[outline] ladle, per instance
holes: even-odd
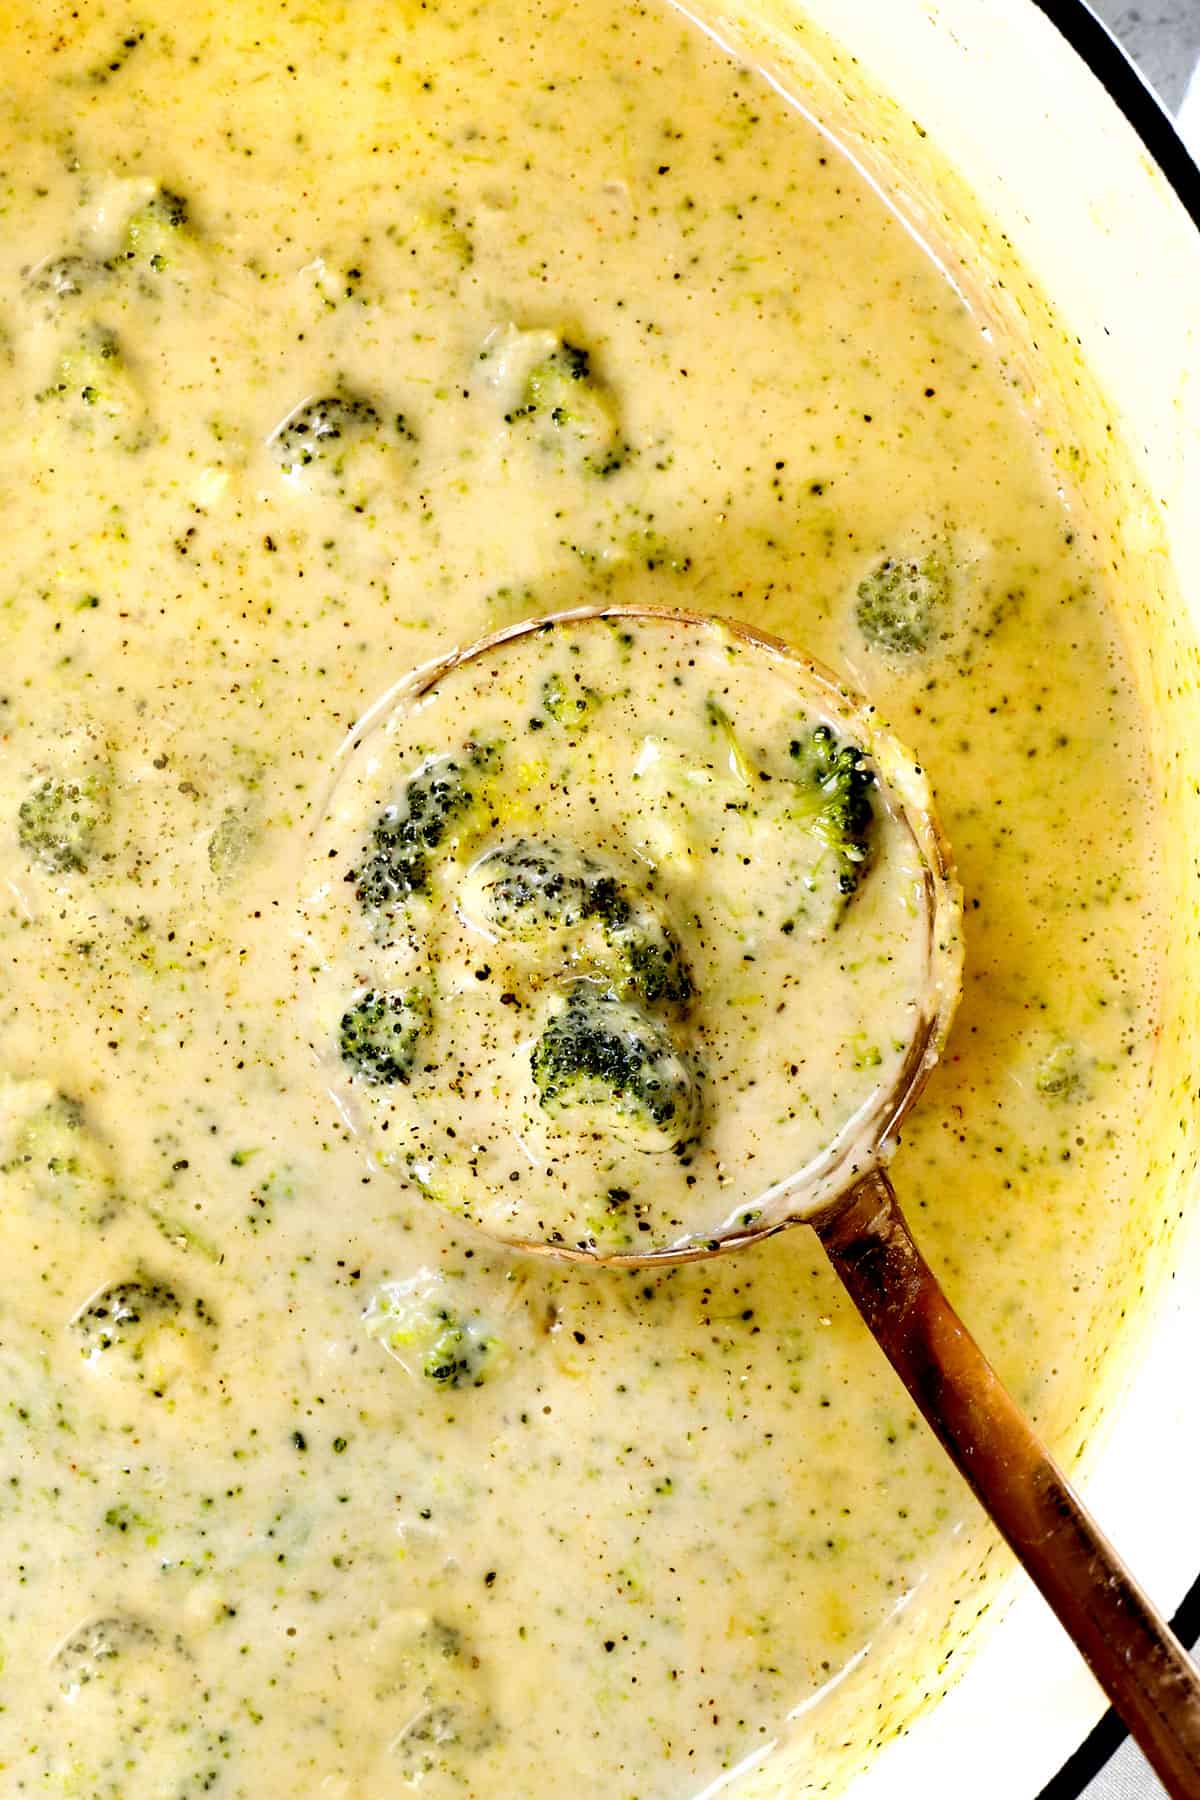
[[[951,861],[920,766],[882,727],[869,701],[784,643],[743,624],[655,607],[587,608],[522,623],[428,664],[389,693],[365,723],[424,699],[451,673],[482,657],[496,658],[533,634],[584,629],[592,620],[630,620],[664,631],[710,632],[748,657],[765,658],[868,759],[887,801],[912,834],[925,870],[924,907],[913,928],[926,934],[926,991],[898,1079],[870,1110],[861,1131],[797,1184],[774,1190],[750,1229],[715,1221],[711,1237],[614,1256],[547,1241],[514,1240],[525,1250],[634,1266],[656,1266],[738,1248],[793,1223],[810,1224],[862,1317],[936,1435],[1085,1658],[1100,1685],[1173,1797],[1200,1800],[1200,1671],[1109,1544],[955,1312],[909,1231],[886,1170],[899,1128],[942,1050],[961,981],[961,903]]]

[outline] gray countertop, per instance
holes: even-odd
[[[1172,111],[1178,110],[1200,53],[1200,0],[1150,0],[1142,5],[1124,3],[1124,0],[1092,0],[1093,7],[1123,44]]]

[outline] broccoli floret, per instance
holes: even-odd
[[[587,918],[629,917],[629,908],[616,882],[591,857],[570,847],[522,837],[486,852],[470,870],[464,910],[497,936],[531,939],[550,929],[574,927]]]
[[[480,354],[490,380],[504,399],[506,424],[528,424],[541,448],[557,456],[568,458],[590,473],[606,477],[621,467],[628,455],[612,393],[595,372],[589,351],[548,331],[524,331],[511,324],[491,333]]]
[[[129,368],[116,335],[105,326],[93,325],[62,353],[52,382],[36,396],[40,403],[56,402],[67,424],[101,434],[129,449],[138,449],[144,440],[146,409],[143,395]]]
[[[339,1050],[343,1062],[352,1073],[371,1085],[408,1084],[419,1042],[430,1021],[430,1006],[427,996],[415,989],[402,993],[371,990],[362,995],[343,1015],[339,1027]]]
[[[172,1289],[165,1284],[134,1279],[116,1283],[96,1295],[73,1319],[72,1324],[83,1340],[85,1354],[105,1353],[119,1344],[135,1355],[145,1327],[164,1318],[178,1318],[182,1305]]]
[[[26,280],[29,291],[43,297],[47,303],[47,314],[53,313],[63,301],[69,301],[98,286],[107,278],[108,272],[104,265],[78,253],[66,253],[43,259],[30,270]]]
[[[583,727],[590,714],[600,702],[600,696],[577,676],[569,686],[558,673],[553,673],[543,682],[541,699],[543,709],[550,718],[567,729]]]
[[[84,1107],[78,1100],[60,1093],[29,1115],[18,1129],[12,1158],[5,1171],[26,1170],[38,1195],[84,1222],[102,1224],[114,1213],[119,1201],[110,1159],[87,1120]]]
[[[386,422],[372,401],[358,395],[336,394],[306,400],[293,410],[268,438],[268,451],[293,486],[362,504],[372,488],[390,477],[389,460],[400,446],[413,442],[412,430],[403,414],[396,413]]]
[[[187,1372],[206,1348],[214,1328],[214,1319],[202,1299],[194,1298],[186,1306],[170,1285],[150,1278],[135,1277],[111,1284],[88,1301],[71,1320],[84,1360],[96,1370],[134,1378],[160,1397],[178,1374]]]
[[[387,234],[415,260],[435,276],[446,268],[456,274],[470,267],[474,260],[474,247],[471,237],[460,221],[456,206],[451,205],[443,207],[426,207],[417,211],[406,228],[391,227]]]
[[[686,1060],[666,1028],[637,1007],[585,982],[573,987],[546,1026],[531,1055],[531,1071],[540,1106],[553,1119],[591,1133],[612,1133],[645,1149],[668,1150],[685,1144],[695,1129],[698,1100],[696,1082]]]
[[[187,200],[166,188],[161,188],[131,215],[126,226],[123,254],[127,260],[143,263],[156,272],[160,272],[179,256],[181,244],[189,234],[189,210]]]
[[[111,1614],[90,1621],[72,1632],[54,1654],[52,1662],[64,1695],[71,1699],[84,1687],[104,1677],[113,1663],[137,1652],[154,1648],[158,1642],[157,1634],[148,1624],[130,1614]]]
[[[797,775],[796,802],[793,809],[831,853],[835,861],[838,892],[846,899],[855,892],[869,865],[872,851],[875,819],[873,797],[875,778],[856,746],[839,740],[829,726],[821,725],[790,744],[790,753]]]
[[[471,1652],[459,1631],[436,1617],[420,1613],[413,1615],[408,1641],[403,1645],[384,1691],[377,1698],[391,1709],[400,1708],[405,1721],[391,1742],[404,1786],[420,1786],[430,1774],[453,1771],[460,1782],[459,1764],[495,1743],[499,1728],[486,1702],[479,1657]]]
[[[1034,1080],[1036,1091],[1046,1099],[1056,1102],[1078,1098],[1086,1089],[1090,1068],[1089,1060],[1076,1044],[1061,1041],[1045,1055],[1038,1065]]]
[[[579,457],[583,467],[603,477],[616,471],[625,460],[626,447],[621,440],[612,396],[593,374],[589,352],[564,340],[529,372],[521,408],[513,416],[525,416],[536,422],[542,442],[559,450],[564,439]]]
[[[656,920],[649,920],[643,912],[613,934],[613,945],[624,959],[626,977],[621,989],[625,995],[651,1007],[662,1004],[686,1006],[694,996],[694,984],[680,945],[674,933]]]
[[[886,653],[903,657],[918,655],[945,634],[948,605],[948,582],[945,564],[938,554],[916,558],[886,557],[860,581],[857,590],[856,621],[869,646]]]
[[[487,770],[494,766],[500,752],[494,747],[471,745],[461,760],[447,756],[437,757],[424,764],[406,783],[399,800],[383,809],[372,831],[368,856],[359,868],[349,871],[344,879],[355,884],[355,896],[367,913],[384,913],[415,895],[427,894],[430,889],[432,853],[451,847],[456,822],[465,819],[485,792]]]
[[[18,808],[18,842],[34,864],[53,874],[85,871],[99,835],[110,819],[110,776],[107,766],[102,764],[74,778],[47,774],[40,778]]]
[[[410,1374],[442,1388],[479,1387],[496,1374],[508,1360],[503,1347],[478,1314],[463,1309],[451,1291],[449,1278],[424,1269],[407,1281],[382,1283],[364,1313],[364,1326]]]
[[[687,1003],[693,996],[692,980],[678,940],[646,901],[630,894],[617,874],[596,859],[571,847],[523,838],[485,853],[469,872],[462,910],[495,936],[533,942],[549,931],[564,934],[563,950],[568,959],[604,975],[622,998],[637,1000],[648,1006]],[[598,928],[599,943],[585,933],[589,924]]]
[[[277,428],[269,441],[274,458],[287,473],[293,473],[323,459],[334,461],[345,453],[347,440],[352,441],[357,434],[378,430],[380,417],[373,404],[365,399],[335,395],[304,402]]]

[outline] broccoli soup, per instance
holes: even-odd
[[[379,725],[358,737],[339,781],[330,823],[317,833],[302,918],[313,945],[315,1046],[329,1054],[350,1115],[362,1118],[380,1161],[444,1206],[501,1238],[611,1258],[698,1247],[766,1225],[802,1186],[808,1206],[872,1149],[938,1022],[941,971],[929,861],[894,785],[901,773],[924,802],[924,783],[892,739],[872,740],[872,714],[820,672],[723,624],[622,610],[512,631],[441,671],[418,676]]]
[[[338,747],[388,684],[458,643],[568,605],[655,602],[746,619],[801,646],[871,694],[938,792],[967,897],[967,983],[953,1036],[893,1165],[924,1245],[1022,1401],[1059,1442],[1082,1404],[1079,1340],[1115,1314],[1121,1219],[1151,1079],[1160,935],[1145,737],[1103,570],[1006,376],[1002,350],[851,163],[774,89],[668,6],[268,4],[0,6],[0,325],[2,572],[0,583],[0,1360],[0,1788],[105,1800],[404,1794],[693,1800],[782,1738],[800,1738],[813,1792],[826,1781],[825,1747],[882,1730],[873,1673],[938,1588],[976,1566],[979,1517],[818,1261],[810,1233],[655,1274],[559,1265],[502,1248],[422,1193],[420,1060],[452,977],[454,1028],[474,1050],[520,1043],[521,1092],[490,1108],[462,1081],[461,1121],[498,1145],[522,1108],[570,1154],[565,1233],[636,1230],[650,1162],[672,1183],[660,1223],[690,1229],[688,1173],[717,1184],[719,1096],[766,1084],[773,1123],[737,1139],[775,1174],[836,1097],[812,1090],[815,1031],[790,980],[820,936],[863,952],[903,873],[861,765],[802,907],[784,909],[771,857],[746,898],[770,916],[769,970],[713,965],[712,909],[737,904],[734,818],[707,811],[751,774],[759,826],[844,762],[816,718],[744,717],[708,682],[684,717],[647,687],[637,698],[638,772],[613,761],[602,831],[566,819],[539,769],[588,755],[619,692],[617,639],[437,723],[396,725],[395,762],[327,808]],[[849,1025],[843,1106],[886,1060],[907,977],[896,968]],[[583,1024],[609,1032],[640,1082],[613,1101],[564,1078]],[[388,923],[417,875],[447,952],[436,993]],[[506,800],[469,843],[467,810],[430,834],[451,772],[463,791]],[[328,829],[347,873],[322,923],[311,854]],[[520,920],[570,893],[549,969]],[[721,883],[689,875],[670,841],[695,790],[685,851],[717,851]],[[450,1084],[431,1146],[460,1179]],[[822,1724],[849,1669],[863,1694],[857,1721]],[[325,991],[345,927],[349,988]]]

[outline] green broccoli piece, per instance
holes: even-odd
[[[73,427],[103,434],[132,451],[144,442],[146,407],[141,390],[129,368],[116,335],[106,327],[95,323],[61,353],[53,381],[36,395],[39,403],[56,402],[65,421]]]
[[[946,635],[949,589],[945,565],[940,555],[931,553],[919,558],[886,557],[857,584],[856,621],[868,645],[889,655],[905,657],[924,653],[936,639]]]
[[[372,831],[368,856],[359,868],[350,870],[344,879],[355,884],[355,895],[365,912],[381,914],[430,889],[433,852],[449,847],[454,841],[454,825],[470,814],[485,791],[484,777],[500,755],[494,746],[469,745],[462,761],[447,756],[435,757],[418,769],[405,785],[399,800],[383,809]]]
[[[84,1687],[104,1677],[112,1664],[130,1655],[156,1647],[159,1640],[154,1630],[142,1620],[128,1614],[109,1614],[90,1621],[73,1631],[53,1655],[52,1662],[64,1695],[71,1699]]]
[[[293,473],[323,459],[334,461],[345,454],[346,444],[358,434],[378,430],[381,420],[373,403],[361,398],[334,395],[307,401],[298,406],[276,430],[269,441],[273,457],[287,473]]]
[[[371,401],[356,395],[334,394],[303,401],[276,429],[267,441],[268,450],[286,477],[296,486],[363,505],[370,489],[395,478],[390,460],[401,446],[412,443],[414,434],[404,415],[398,412],[386,421]]]
[[[600,703],[601,696],[588,686],[576,675],[570,687],[558,673],[553,673],[543,682],[541,699],[543,711],[556,723],[567,729],[579,729],[586,723],[590,714]]]
[[[503,397],[505,424],[529,426],[539,446],[552,455],[572,461],[591,474],[607,477],[623,466],[628,454],[611,389],[595,373],[590,352],[546,330],[523,330],[511,324],[491,332],[480,353],[480,360],[489,365],[488,378]]]
[[[848,899],[856,890],[868,868],[872,852],[875,821],[873,798],[875,777],[863,760],[862,752],[852,744],[839,740],[829,726],[821,725],[790,744],[790,753],[797,777],[792,814],[802,820],[833,856],[839,894]]]
[[[72,300],[100,285],[107,278],[108,272],[103,265],[79,253],[66,253],[45,258],[30,270],[26,280],[28,290],[46,299],[48,313],[56,310],[63,302]]]
[[[178,1318],[182,1310],[180,1301],[172,1289],[163,1283],[131,1279],[113,1284],[94,1297],[72,1320],[73,1327],[81,1336],[85,1355],[101,1354],[119,1346],[126,1349],[135,1359],[139,1357],[146,1328],[161,1320]]]
[[[521,837],[486,853],[473,867],[467,880],[463,911],[497,936],[532,943],[548,932],[567,934],[562,949],[577,963],[594,967],[622,997],[648,1005],[688,1003],[694,994],[692,980],[678,940],[647,902],[630,895],[618,875],[596,859],[571,847]],[[589,924],[598,927],[600,946],[583,934]]]
[[[417,989],[403,993],[368,990],[343,1014],[339,1028],[339,1049],[342,1060],[352,1073],[371,1085],[408,1084],[420,1040],[430,1021],[429,999]]]
[[[499,1727],[486,1703],[479,1657],[471,1652],[460,1631],[432,1615],[417,1614],[410,1637],[397,1658],[386,1693],[379,1696],[392,1707],[401,1706],[407,1717],[391,1743],[404,1786],[418,1787],[429,1775],[453,1772],[456,1782],[463,1782],[462,1762],[496,1742]]]
[[[521,405],[512,416],[533,419],[543,445],[559,451],[565,444],[578,456],[583,467],[598,476],[608,476],[622,466],[628,451],[621,439],[614,402],[606,386],[593,374],[589,351],[563,340],[529,372]]]
[[[590,1133],[612,1133],[647,1150],[679,1149],[693,1135],[699,1097],[694,1076],[668,1030],[637,1007],[585,982],[574,986],[549,1021],[531,1054],[531,1071],[540,1106],[553,1119]]]
[[[165,188],[161,188],[130,216],[126,226],[123,255],[126,260],[143,263],[158,274],[180,255],[180,246],[190,236],[188,203],[183,197]]]
[[[95,1371],[133,1379],[149,1388],[156,1398],[162,1396],[177,1376],[188,1374],[211,1346],[214,1321],[204,1301],[197,1296],[186,1305],[170,1285],[153,1279],[134,1277],[109,1285],[85,1304],[71,1321],[83,1358]]]
[[[5,1167],[6,1171],[26,1170],[39,1196],[85,1222],[103,1225],[116,1209],[119,1198],[109,1157],[88,1122],[84,1108],[78,1100],[59,1093],[24,1119],[16,1135],[14,1156]]]
[[[422,1367],[424,1377],[440,1387],[483,1386],[488,1355],[488,1340],[479,1336],[468,1323],[444,1311],[441,1315],[442,1327],[425,1352]]]
[[[1035,1090],[1044,1098],[1055,1103],[1077,1098],[1086,1090],[1091,1063],[1077,1045],[1065,1041],[1057,1044],[1044,1056],[1038,1065],[1034,1079]]]
[[[619,988],[623,996],[636,999],[648,1007],[664,1004],[686,1007],[694,995],[694,984],[677,936],[667,927],[643,913],[613,932],[611,941],[625,964],[625,978]]]
[[[486,852],[473,866],[468,881],[467,911],[495,935],[529,940],[547,930],[574,927],[589,918],[628,917],[629,908],[616,882],[593,858],[570,847],[522,837]]]
[[[85,871],[97,840],[110,818],[110,772],[104,764],[76,777],[42,775],[18,809],[18,842],[33,863],[52,874]]]
[[[460,220],[454,204],[442,207],[424,207],[415,212],[406,228],[389,227],[386,233],[420,265],[425,264],[431,274],[437,275],[445,266],[456,274],[472,266],[475,254],[473,240]]]
[[[411,1374],[441,1388],[480,1387],[503,1367],[507,1360],[505,1349],[477,1313],[463,1310],[451,1295],[449,1278],[424,1269],[407,1281],[382,1283],[364,1313],[364,1326]]]

